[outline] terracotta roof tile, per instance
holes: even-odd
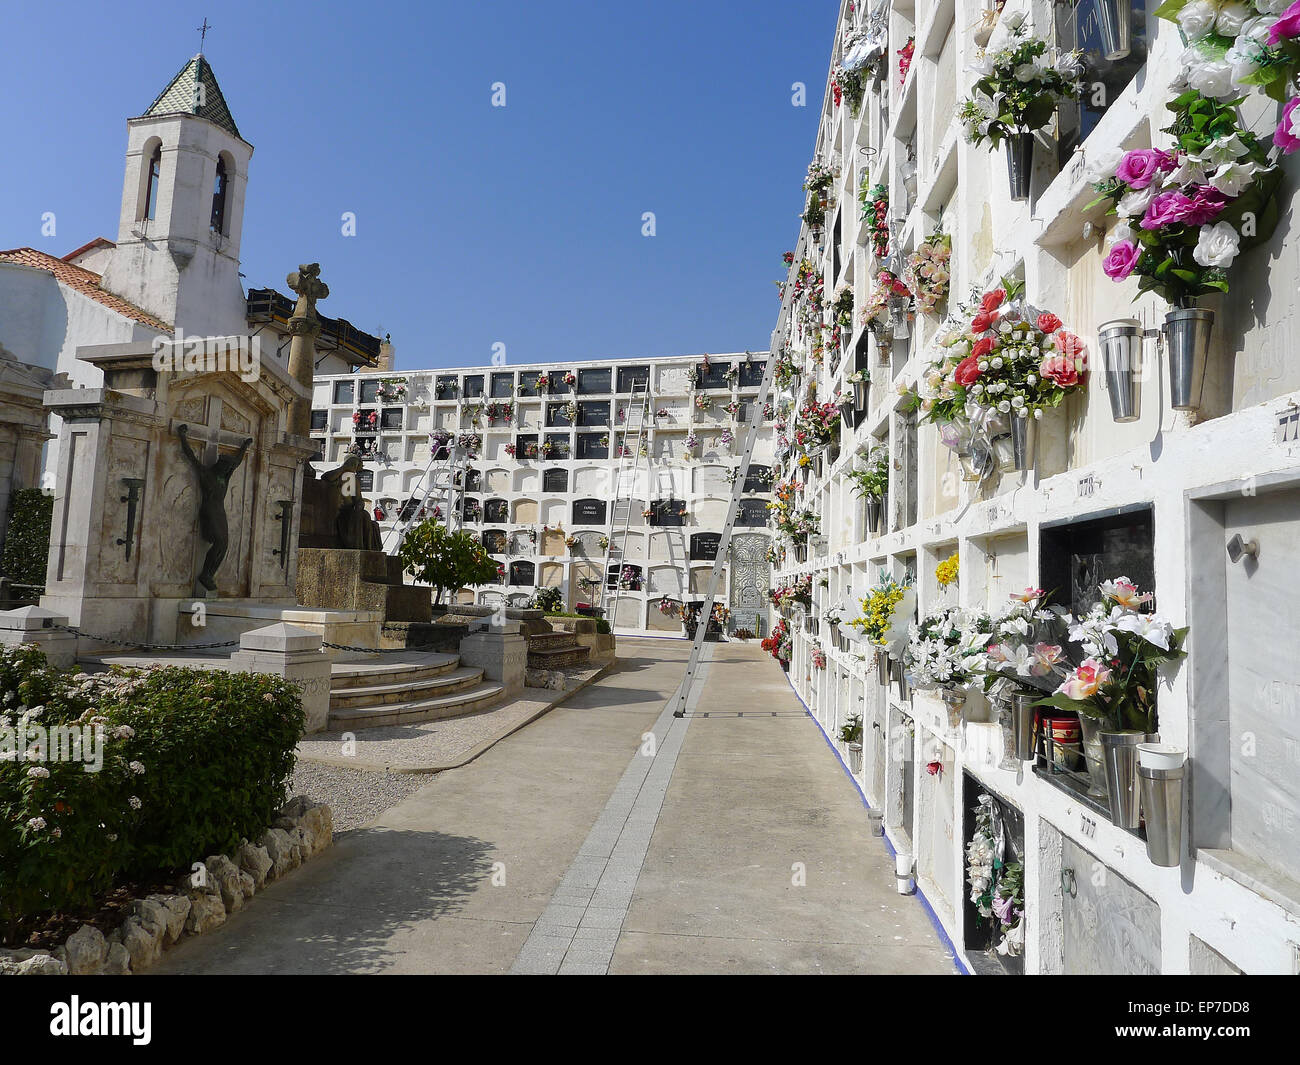
[[[172,326],[125,300],[103,289],[100,284],[102,275],[29,247],[0,251],[0,261],[40,269],[52,274],[57,280],[123,316],[163,332],[173,332]]]

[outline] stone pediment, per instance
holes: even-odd
[[[105,388],[166,402],[168,393],[198,382],[207,390],[219,382],[235,397],[242,397],[265,412],[282,409],[296,398],[310,398],[310,391],[294,379],[271,351],[256,346],[239,350],[235,343],[246,338],[183,338],[180,343],[163,345],[156,353],[153,344],[135,343],[79,346],[76,358],[96,366],[105,374]]]

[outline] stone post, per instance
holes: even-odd
[[[460,656],[462,665],[483,669],[485,679],[501,684],[506,698],[517,697],[523,691],[528,652],[527,638],[521,634],[518,620],[490,624],[480,631],[472,632],[460,641]]]
[[[332,656],[321,652],[322,638],[319,634],[286,623],[278,623],[243,633],[240,638],[240,651],[231,656],[232,666],[239,671],[265,673],[281,677],[299,685],[302,690],[302,703],[306,716],[305,731],[309,733],[324,730],[328,722]]]
[[[315,311],[315,302],[330,295],[328,287],[319,277],[320,264],[304,264],[287,276],[287,285],[299,295],[293,315],[288,322],[291,338],[288,365],[290,373],[306,390],[306,396],[293,399],[289,412],[288,429],[290,434],[306,437],[310,435],[311,394],[315,370],[315,339],[321,331],[322,325]]]
[[[29,606],[13,610],[0,612],[0,645],[7,647],[36,647],[44,653],[50,667],[69,668],[76,662],[77,637],[65,630],[69,618],[53,611],[36,606]]]

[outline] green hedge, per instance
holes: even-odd
[[[0,917],[11,927],[22,918],[87,905],[118,879],[183,868],[214,853],[234,851],[242,837],[259,838],[285,800],[304,718],[297,686],[270,675],[171,667],[87,675],[48,669],[39,650],[0,651],[0,760],[0,806]],[[15,760],[3,753],[19,726],[59,726],[102,728],[101,769],[87,773],[84,747],[82,760],[54,759],[52,731],[42,760]]]
[[[38,489],[18,489],[11,494],[9,516],[0,571],[14,583],[44,587],[51,531],[53,498]],[[15,598],[38,598],[40,593],[36,588],[17,588]]]

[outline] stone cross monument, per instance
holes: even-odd
[[[322,325],[315,309],[316,300],[328,298],[329,288],[320,278],[320,265],[314,263],[300,265],[298,270],[287,275],[287,284],[298,296],[294,312],[288,323],[291,335],[289,362],[289,372],[294,379],[305,388],[305,396],[295,399],[291,407],[289,419],[289,432],[306,438],[310,433],[311,390],[313,385],[315,357],[314,340],[321,333]]]

